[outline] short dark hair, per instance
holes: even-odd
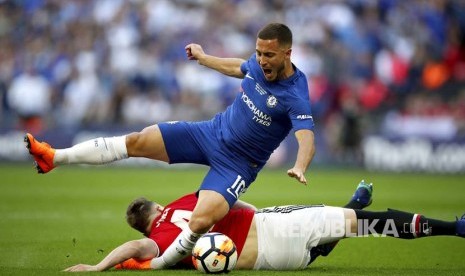
[[[286,46],[291,47],[292,45],[292,33],[290,29],[285,25],[281,23],[270,23],[261,29],[258,34],[258,38],[261,39],[266,40],[270,40],[277,39],[280,46]]]
[[[131,202],[127,209],[126,214],[126,220],[129,225],[133,228],[146,235],[147,229],[149,223],[149,219],[152,211],[152,206],[156,203],[150,201],[143,197],[139,197]]]

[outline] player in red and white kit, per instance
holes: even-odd
[[[360,209],[351,209],[318,205],[298,205],[278,206],[257,210],[251,205],[239,200],[223,219],[213,226],[211,231],[224,233],[234,241],[238,252],[238,261],[235,269],[289,270],[306,268],[319,254],[324,255],[330,252],[315,252],[314,249],[323,250],[328,246],[343,238],[359,235],[383,235],[406,239],[440,235],[445,235],[465,237],[465,215],[459,220],[449,222],[427,218],[421,215],[389,209],[383,212],[373,212],[361,210],[371,204],[372,186],[361,181],[351,200],[346,206]],[[151,269],[150,260],[162,254],[179,234],[187,226],[193,210],[197,202],[197,193],[192,193],[178,199],[164,207],[144,198],[138,198],[129,205],[127,212],[127,222],[135,229],[143,233],[147,238],[130,241],[119,246],[110,253],[97,265],[80,264],[68,268],[64,271],[103,271],[113,267],[125,269]],[[192,260],[189,255],[173,268],[193,268]]]
[[[180,198],[166,206],[158,217],[151,226],[151,228],[147,237],[153,240],[158,245],[158,251],[162,254],[166,249],[185,227],[187,227],[194,208],[197,202],[197,195],[193,193]],[[253,220],[255,211],[254,207],[239,200],[227,215],[214,226],[211,231],[224,233],[228,236],[235,242],[239,257],[240,256],[247,236],[248,230]],[[129,208],[141,208],[138,206],[146,206],[152,202],[142,198],[134,201]],[[192,263],[190,255],[181,262],[191,267]],[[129,214],[128,219],[133,215]]]

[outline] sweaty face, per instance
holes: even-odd
[[[260,66],[267,81],[273,81],[286,78],[285,71],[285,61],[290,59],[290,49],[286,49],[282,47],[280,47],[277,39],[269,40],[265,40],[258,38],[256,42],[256,58]]]

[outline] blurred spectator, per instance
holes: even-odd
[[[63,91],[63,102],[60,106],[59,119],[58,123],[64,126],[70,127],[74,127],[91,123],[103,123],[108,113],[109,95],[106,93],[100,80],[96,75],[97,65],[96,57],[93,52],[80,52],[76,58],[72,73],[68,82]]]
[[[122,105],[122,116],[125,123],[132,124],[139,124],[148,125],[166,121],[172,120],[172,110],[171,106],[168,101],[164,100],[160,95],[159,91],[153,91],[150,93],[137,93],[128,94],[125,99]]]
[[[44,124],[44,117],[50,109],[51,103],[51,91],[48,81],[43,77],[37,74],[32,67],[28,67],[26,71],[13,79],[7,93],[7,101],[10,107],[19,117],[19,127],[33,133],[38,133],[43,130]]]
[[[436,95],[431,95],[419,94],[409,96],[406,101],[405,106],[401,112],[393,111],[389,112],[385,118],[384,127],[384,131],[386,131],[386,135],[397,138],[416,137],[424,137],[435,140],[449,140],[455,138],[458,132],[458,125],[451,114],[455,112],[453,108],[443,101]]]

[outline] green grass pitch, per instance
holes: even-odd
[[[78,263],[96,263],[116,246],[128,240],[142,237],[125,224],[124,215],[127,204],[134,198],[142,195],[164,204],[184,194],[196,190],[207,168],[190,169],[126,168],[117,166],[103,167],[62,167],[46,175],[37,175],[31,166],[4,164],[0,166],[0,275],[46,275],[63,274],[62,269]],[[416,211],[428,216],[451,221],[465,212],[465,175],[393,174],[368,172],[361,170],[333,170],[313,167],[307,174],[308,186],[301,185],[286,176],[285,170],[264,170],[242,199],[261,207],[284,204],[324,203],[328,205],[340,206],[346,203],[361,179],[374,182],[374,202],[368,210],[382,210],[388,207],[412,212]],[[304,271],[267,272],[233,271],[230,275],[411,275],[465,275],[465,239],[450,237],[437,237],[415,240],[399,240],[391,238],[372,238],[355,238],[342,240],[329,257],[319,259]],[[109,271],[111,275],[201,275],[196,271],[178,271],[129,272]]]

